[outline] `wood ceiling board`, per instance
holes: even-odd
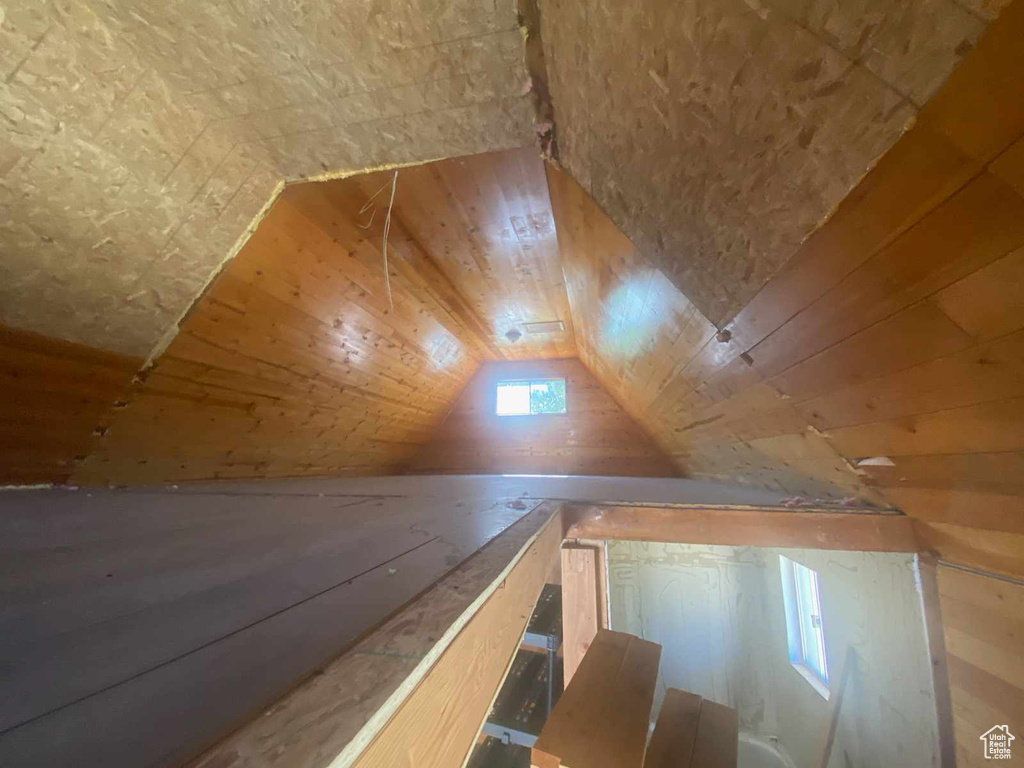
[[[394,310],[390,307],[384,278],[382,238],[393,172],[382,172],[337,181],[291,186],[282,196],[345,248],[347,258],[341,266],[349,278],[375,298],[378,313],[408,315],[409,308],[421,303],[437,306],[433,317],[421,320],[413,314],[412,322],[437,322],[466,346],[475,349],[477,354],[492,358],[497,354],[486,342],[481,322],[428,255],[410,235],[397,215],[393,212],[388,241],[389,272]]]
[[[535,150],[527,148],[438,162],[399,170],[388,245],[390,270],[396,313],[404,310],[402,291],[421,303],[438,305],[433,315],[445,328],[484,359],[539,359],[572,356],[576,353],[572,322],[542,163]],[[387,171],[323,183],[292,186],[281,196],[347,248],[350,258],[343,264],[348,277],[377,298],[380,312],[388,310],[384,294],[381,237],[394,172]],[[535,334],[526,332],[522,323],[559,320],[564,326],[562,331]],[[515,327],[522,337],[513,343],[504,334]]]
[[[1024,244],[1024,199],[1015,194],[1011,188],[991,174],[983,172],[895,241],[859,267],[784,325],[750,350],[755,365],[766,377],[779,373],[808,355],[820,351],[881,320],[991,263]]]
[[[929,301],[923,301],[826,349],[818,354],[806,358],[772,379],[772,383],[783,395],[800,400],[836,390],[956,352],[971,346],[972,338],[943,314]]]
[[[1002,531],[1024,535],[1024,517],[1020,513],[1020,498],[1011,494],[989,493],[974,491],[953,491],[936,489],[908,488],[889,488],[885,490],[885,497],[898,508],[924,522],[945,524],[983,530]]]
[[[0,484],[58,483],[67,481],[77,465],[89,454],[110,422],[115,404],[126,396],[133,376],[143,363],[140,359],[94,349],[0,326],[0,385],[3,391],[0,416]]]
[[[945,314],[978,339],[996,338],[1019,328],[1024,310],[1024,248],[1020,248],[1001,259],[953,284],[936,295],[935,301]]]
[[[576,354],[572,322],[542,160],[534,148],[458,158],[400,171],[394,213],[406,232],[438,266],[489,332],[487,343],[506,359],[536,359],[572,356]],[[565,328],[558,333],[527,334],[522,323],[560,320]],[[514,327],[524,335],[516,342],[509,341],[504,335]]]
[[[533,141],[531,102],[521,89],[526,76],[522,38],[512,6],[418,4],[414,14],[397,9],[368,14],[366,9],[342,3],[290,8],[274,6],[140,6],[129,9],[93,0],[67,5],[7,2],[0,40],[0,73],[6,84],[0,96],[5,115],[0,201],[9,214],[0,232],[6,278],[0,290],[3,323],[140,357],[149,353],[196,297],[283,181],[520,146]]]
[[[980,453],[1024,450],[1024,398],[1019,397],[1006,400],[997,400],[976,405],[884,421],[880,421],[828,431],[828,441],[844,455],[861,457],[936,454]]]
[[[757,485],[794,495],[837,499],[852,495],[882,504],[881,500],[822,438],[805,434],[808,425],[787,400],[742,358],[721,371],[700,362],[703,350],[716,347],[715,328],[680,291],[646,260],[568,175],[549,166],[548,177],[581,359],[630,415],[647,431],[685,474]],[[768,411],[789,425],[800,425],[796,435],[746,433],[746,442],[735,433],[732,424]],[[755,443],[757,437],[771,438]]]
[[[101,446],[79,473],[79,481],[151,482],[222,477],[258,477],[312,474],[366,474],[396,469],[425,441],[481,360],[475,337],[453,317],[440,294],[422,287],[413,268],[393,279],[394,313],[388,305],[377,244],[343,221],[334,207],[329,231],[320,226],[325,207],[310,205],[312,219],[301,208],[329,185],[313,185],[316,192],[281,197],[237,258],[231,261],[184,322],[182,330],[133,394]]]
[[[822,430],[928,413],[1013,397],[1024,390],[1024,332],[1019,331],[1001,338],[852,386],[798,403],[795,407],[815,427]]]
[[[948,454],[920,454],[901,457],[893,466],[868,466],[864,468],[872,481],[884,491],[885,487],[939,489],[1017,495],[1024,495],[1024,451]]]
[[[688,361],[716,331],[691,302],[641,256],[617,227],[600,211],[568,176],[548,165],[548,183],[557,217],[558,237],[567,287],[574,313],[580,354],[592,366],[600,365],[609,374],[601,379],[627,408],[642,410],[656,395],[680,361]]]
[[[944,562],[976,569],[982,573],[1006,576],[1019,581],[1024,571],[1024,534],[994,530],[986,530],[968,526],[925,522],[921,520],[915,520],[917,535],[923,549],[939,554]]]
[[[967,156],[945,137],[919,122],[889,151],[840,204],[827,223],[812,234],[786,264],[726,326],[732,338],[721,356],[726,363],[755,345],[839,282],[878,251],[908,229],[977,174],[984,165]]]

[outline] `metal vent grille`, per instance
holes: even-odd
[[[553,321],[535,322],[523,323],[523,327],[526,333],[533,334],[537,334],[563,332],[565,330],[564,323],[558,319]]]

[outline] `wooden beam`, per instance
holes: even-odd
[[[464,763],[489,712],[518,648],[560,543],[561,521],[551,519],[507,574],[503,574],[494,591],[365,750],[352,764],[358,768],[393,768],[400,765],[443,768]]]
[[[660,646],[623,633],[600,630],[578,670],[571,685],[567,688],[545,724],[532,750],[532,765],[537,768],[642,768],[649,723],[661,652]]]
[[[599,571],[602,561],[598,547],[566,545],[561,549],[562,615],[564,662],[564,686],[567,687],[602,625],[600,607],[602,598],[600,586],[602,582]]]
[[[669,507],[602,505],[570,505],[568,510],[567,538],[639,540],[678,543],[771,547],[786,547],[862,551],[917,552],[919,548],[911,518],[893,513],[798,511],[780,510],[776,508],[696,507]]]
[[[192,768],[211,768],[229,763],[243,753],[250,768],[289,764],[310,768],[412,765],[425,767],[459,765],[470,750],[513,657],[552,562],[556,562],[563,532],[559,504],[546,501],[321,671],[191,764]],[[443,705],[456,700],[459,706]]]

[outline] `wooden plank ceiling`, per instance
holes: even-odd
[[[113,408],[123,404],[133,375],[142,366],[142,360],[0,326],[0,484],[60,483],[69,480],[75,465],[88,455],[109,426]]]
[[[77,482],[151,482],[206,478],[389,473],[400,470],[437,425],[482,360],[574,356],[574,340],[542,162],[534,149],[523,149],[440,162],[399,172],[388,245],[391,303],[385,282],[381,243],[392,178],[391,171],[287,188],[237,257],[230,262],[182,324],[179,335],[138,384],[97,449],[74,475]],[[524,323],[561,320],[565,330],[508,340],[505,332]]]
[[[581,359],[688,474],[834,497],[845,492],[893,505],[916,517],[922,542],[953,560],[1024,575],[1024,289],[1024,56],[1018,34],[1024,26],[1024,1],[1006,8],[908,132],[849,195],[833,216],[797,249],[780,272],[719,332],[659,270],[632,246],[573,180],[549,168],[549,181]]]

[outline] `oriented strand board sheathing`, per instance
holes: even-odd
[[[553,0],[542,5],[543,35],[562,163],[631,239],[717,327],[727,322],[788,259],[873,164],[893,144],[979,36],[999,4],[989,3],[970,12],[952,0],[866,0],[838,5],[824,0],[727,0],[723,2],[644,0],[638,3],[604,3],[593,0]]]
[[[1024,575],[1024,519],[1018,514],[1024,494],[1021,395],[1024,390],[1024,305],[1020,299],[1024,260],[1024,72],[1024,0],[1007,3],[910,129],[723,330],[717,330],[694,295],[685,295],[642,247],[636,247],[566,173],[550,169],[549,183],[581,360],[688,476],[755,485],[798,496],[838,499],[849,495],[912,515],[921,546],[951,561],[1015,576]]]
[[[385,8],[345,2],[302,4],[227,3],[134,3],[10,1],[0,8],[0,201],[4,214],[0,223],[0,323],[144,358],[187,308],[227,256],[281,181],[518,146],[532,142],[532,105],[524,94],[523,44],[513,5],[412,0]]]

